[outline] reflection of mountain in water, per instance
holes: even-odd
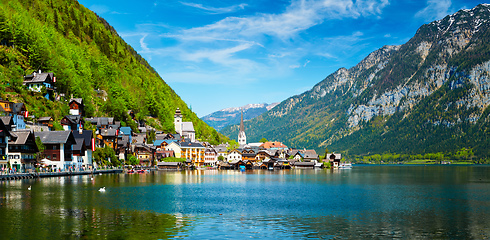
[[[373,238],[430,239],[486,239],[490,237],[490,208],[488,204],[490,197],[488,166],[384,166],[357,166],[351,170],[292,170],[276,171],[258,170],[241,172],[232,170],[228,171],[207,170],[203,171],[161,171],[144,174],[117,174],[94,176],[93,182],[88,175],[57,178],[47,178],[34,181],[14,181],[0,185],[0,239],[158,239],[179,238],[202,239],[297,239],[314,238],[369,239]],[[102,185],[108,190],[102,194],[97,191]],[[31,192],[26,188],[32,185]]]

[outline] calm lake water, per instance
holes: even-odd
[[[177,238],[200,239],[230,239],[257,238],[261,239],[346,238],[420,238],[485,239],[490,237],[490,166],[356,166],[350,170],[340,170],[220,171],[216,170],[177,172],[172,171],[130,175],[120,174],[94,176],[94,181],[88,176],[65,177],[33,180],[20,180],[0,183],[0,239],[95,239],[158,239]],[[106,192],[97,191],[102,186],[106,186]]]

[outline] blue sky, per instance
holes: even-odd
[[[120,36],[145,58],[186,103],[201,117],[223,108],[236,107],[251,103],[269,103],[282,101],[291,96],[303,93],[341,67],[351,68],[371,52],[385,45],[400,45],[409,40],[420,26],[464,8],[472,8],[483,2],[467,0],[407,0],[403,1],[381,0],[344,1],[340,0],[300,1],[295,0],[287,1],[246,0],[238,1],[212,0],[207,1],[191,0],[174,1],[170,0],[136,1],[120,0],[80,0],[79,2],[105,19],[116,29]]]

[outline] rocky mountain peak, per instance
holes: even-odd
[[[325,147],[356,152],[368,151],[381,152],[389,146],[399,150],[416,149],[426,151],[450,151],[447,146],[458,148],[462,146],[473,148],[468,143],[473,141],[472,134],[465,133],[474,127],[478,133],[481,126],[488,126],[490,133],[490,115],[487,109],[490,105],[490,4],[481,4],[472,9],[459,11],[440,20],[421,26],[408,42],[399,46],[384,46],[368,55],[355,66],[349,69],[341,68],[328,76],[305,93],[288,98],[271,111],[257,119],[250,121],[247,125],[262,137],[277,139],[290,145],[309,146],[320,150]],[[458,136],[468,136],[464,142]],[[254,141],[254,136],[252,132],[248,137]],[[446,134],[444,139],[439,139],[442,133]],[[484,146],[475,142],[475,146]],[[482,139],[490,139],[487,135]]]

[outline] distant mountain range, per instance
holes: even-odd
[[[228,125],[239,124],[241,119],[241,111],[243,108],[244,120],[249,120],[254,118],[270,110],[279,103],[275,103],[269,104],[264,103],[262,104],[250,104],[240,107],[231,108],[223,109],[200,118],[210,126],[214,128],[219,131],[220,130]]]
[[[322,152],[327,148],[331,151],[341,151],[348,154],[360,155],[390,153],[422,154],[439,152],[446,153],[454,153],[463,149],[470,150],[479,158],[488,158],[490,153],[490,38],[490,5],[481,4],[470,10],[461,10],[440,20],[421,26],[413,37],[406,43],[400,46],[385,46],[373,52],[355,66],[349,69],[341,68],[327,77],[307,92],[288,98],[273,109],[256,118],[245,123],[245,129],[249,142],[257,141],[263,137],[272,140],[282,141],[290,147],[313,148]],[[233,139],[237,137],[238,126],[230,126],[220,131]]]

